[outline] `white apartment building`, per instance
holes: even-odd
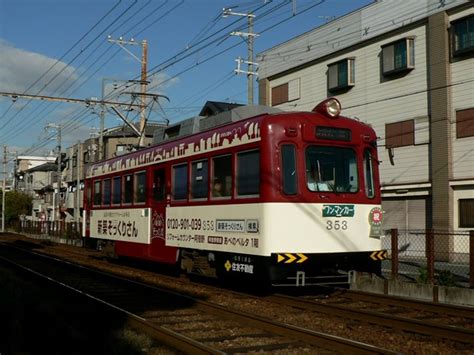
[[[414,229],[432,228],[445,231],[453,231],[474,229],[474,2],[462,0],[380,0],[261,53],[257,57],[259,68],[259,103],[284,109],[309,111],[320,101],[329,96],[336,96],[342,103],[344,115],[357,118],[372,125],[379,137],[379,153],[385,228]]]

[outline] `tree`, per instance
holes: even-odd
[[[32,209],[32,197],[22,192],[18,191],[8,191],[5,195],[5,225],[8,225],[15,221],[19,220],[20,215],[26,215],[31,213]],[[1,200],[0,205],[1,207]]]

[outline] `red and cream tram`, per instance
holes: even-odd
[[[189,273],[229,279],[268,281],[274,285],[308,285],[351,270],[380,273],[381,261],[385,256],[380,240],[382,216],[375,131],[370,126],[356,120],[339,116],[341,107],[338,99],[330,98],[317,105],[312,112],[285,112],[258,115],[217,126],[180,138],[171,139],[145,149],[94,164],[88,171],[86,181],[84,237],[110,241],[118,255],[171,264],[178,264]]]

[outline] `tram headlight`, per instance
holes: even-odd
[[[333,97],[325,100],[318,104],[312,111],[315,112],[322,114],[328,117],[333,119],[337,118],[340,114],[341,110],[341,105],[338,99],[337,99]]]

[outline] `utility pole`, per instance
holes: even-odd
[[[118,45],[134,58],[141,63],[141,81],[140,79],[141,87],[140,112],[140,122],[139,126],[140,132],[139,146],[142,147],[144,146],[145,133],[146,121],[146,93],[147,89],[146,87],[148,83],[147,80],[147,67],[148,45],[147,41],[143,40],[141,43],[142,49],[142,55],[141,59],[136,56],[124,46],[126,45],[141,45],[132,38],[129,42],[125,40],[121,37],[117,40],[112,39],[110,35],[107,40],[111,43],[114,43]]]
[[[77,143],[77,149],[76,154],[77,158],[76,167],[76,194],[75,215],[76,227],[78,232],[79,232],[80,217],[80,192],[81,170],[80,172],[82,166],[83,168],[83,161],[81,161],[80,157],[80,153],[81,143],[79,140]]]
[[[61,205],[60,200],[60,192],[62,179],[61,176],[61,125],[59,124],[50,123],[45,127],[45,131],[46,129],[51,128],[55,130],[57,135],[57,174],[57,192],[55,191],[53,195],[53,208],[52,221],[54,221],[56,213],[56,200],[57,202],[57,219],[60,220],[60,209]]]
[[[8,146],[4,145],[3,154],[3,179],[2,198],[2,233],[6,232],[5,231],[5,208],[6,180],[6,176],[7,156],[7,147]]]
[[[245,38],[248,46],[247,60],[246,61],[239,57],[236,61],[237,61],[237,69],[233,70],[238,74],[247,74],[248,104],[253,106],[254,100],[254,76],[259,75],[254,70],[254,66],[257,66],[258,64],[254,62],[254,39],[258,34],[253,33],[253,23],[255,15],[251,13],[240,13],[234,12],[229,8],[223,8],[223,18],[231,15],[238,16],[247,17],[248,27],[248,32],[231,32],[231,35],[238,36]],[[247,71],[241,70],[241,64],[247,64]]]

